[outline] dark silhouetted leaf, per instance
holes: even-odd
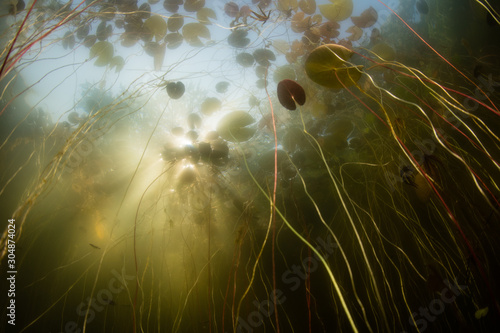
[[[179,81],[180,82],[169,82],[166,86],[167,93],[171,99],[178,99],[182,97],[185,91],[185,87],[183,83]]]
[[[302,105],[306,102],[306,97],[304,89],[296,82],[292,80],[286,79],[279,82],[277,88],[277,92],[278,98],[282,106],[289,110],[296,110],[296,103]]]
[[[262,66],[268,66],[270,65],[270,61],[274,61],[277,59],[276,58],[274,54],[271,50],[267,49],[258,49],[253,52],[253,56],[254,56],[256,62]]]
[[[228,44],[234,47],[241,48],[245,47],[250,43],[250,39],[246,37],[249,33],[246,31],[241,29],[237,29],[232,32],[228,37]]]

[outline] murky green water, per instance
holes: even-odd
[[[375,0],[183,1],[75,1],[65,6],[57,1],[13,2],[1,6],[0,143],[0,197],[2,232],[2,332],[492,332],[499,322],[499,182],[500,28],[497,5],[486,1]]]

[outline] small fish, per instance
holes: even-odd
[[[416,3],[416,7],[419,12],[419,13],[424,14],[428,14],[429,9],[427,4],[425,0],[418,0]]]
[[[90,246],[96,249],[99,249],[100,251],[101,248],[91,243],[89,243]]]

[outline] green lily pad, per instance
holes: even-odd
[[[222,118],[219,122],[217,127],[217,131],[222,138],[227,141],[234,142],[243,142],[248,140],[254,136],[256,129],[248,127],[247,126],[255,122],[254,118],[246,112],[242,111],[235,111],[228,114]]]
[[[159,41],[166,35],[167,29],[167,22],[160,16],[156,15],[149,18],[144,22],[144,26],[151,34],[155,36],[155,41]]]
[[[125,64],[124,58],[120,56],[116,56],[111,59],[109,64],[111,69],[115,67],[115,72],[119,72],[121,71]]]
[[[305,69],[309,78],[316,83],[329,88],[333,88],[337,89],[346,86],[350,86],[360,79],[363,66],[351,66],[346,62],[354,53],[354,52],[340,45],[334,44],[327,44],[316,48],[309,55],[305,63]]]
[[[350,17],[352,13],[353,9],[353,0],[329,0],[330,4],[318,5],[321,13],[325,18],[332,22],[339,22],[344,20]]]
[[[104,41],[99,41],[92,46],[90,50],[90,59],[97,57],[97,59],[94,64],[95,66],[99,66],[100,67],[108,65],[113,57],[114,52],[114,48],[112,44],[110,42]]]
[[[184,24],[184,17],[179,14],[173,14],[172,16],[168,18],[167,22],[167,26],[168,30],[172,32],[176,32],[180,30]]]

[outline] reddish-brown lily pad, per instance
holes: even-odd
[[[304,89],[296,82],[292,80],[288,79],[284,79],[278,83],[277,92],[278,98],[282,106],[289,110],[296,110],[296,104],[302,105],[306,102],[306,97]]]

